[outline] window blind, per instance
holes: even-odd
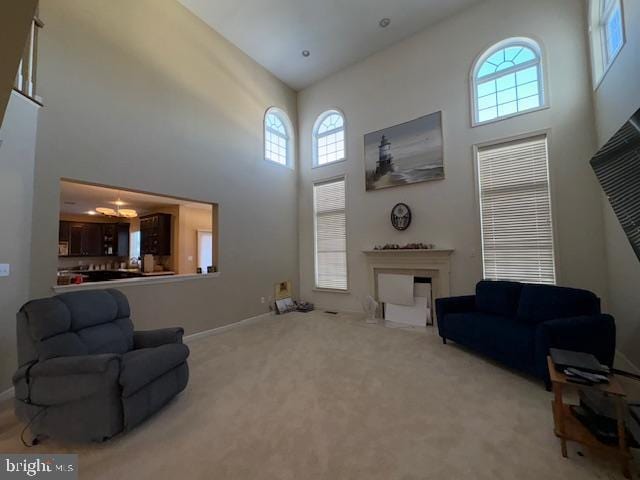
[[[546,135],[483,147],[478,150],[478,162],[484,277],[490,279],[555,284],[555,270],[551,208],[549,188],[547,145]]]
[[[345,203],[345,180],[341,179],[314,185],[315,237],[315,259],[316,287],[342,290],[347,290],[346,222]]]

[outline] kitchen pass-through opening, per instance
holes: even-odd
[[[57,285],[68,285],[148,278],[217,273],[219,256],[218,245],[218,204],[210,203],[64,179],[60,182],[60,196]]]

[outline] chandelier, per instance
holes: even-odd
[[[99,207],[95,209],[95,211],[106,216],[114,217],[127,218],[134,218],[138,216],[137,210],[131,209],[120,209],[121,205],[122,206],[126,204],[119,199],[113,203],[116,205],[116,209],[105,207]]]

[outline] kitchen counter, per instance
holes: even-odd
[[[58,271],[58,285],[64,285],[73,282],[73,279],[81,275],[83,279],[83,283],[89,283],[109,281],[136,278],[167,276],[177,275],[172,271],[160,271],[148,273],[144,273],[138,269],[111,269],[99,270],[77,269],[70,269],[68,270],[62,270]]]

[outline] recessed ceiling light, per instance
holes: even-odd
[[[383,28],[385,28],[389,26],[391,22],[390,18],[385,18],[387,17],[383,18],[379,21],[379,26]]]
[[[310,51],[306,50],[303,50],[302,52],[302,56],[305,57],[309,57],[310,55]]]

